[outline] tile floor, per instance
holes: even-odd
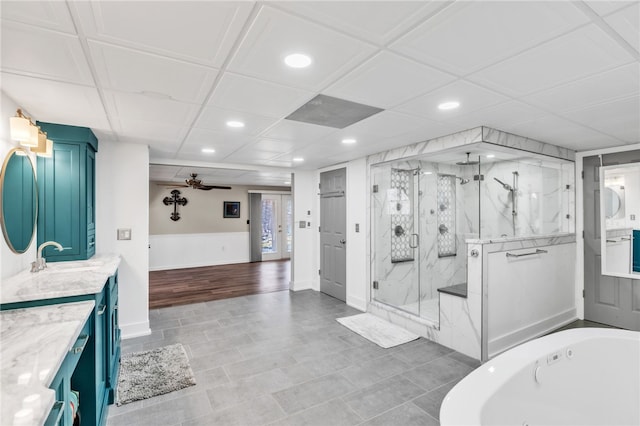
[[[474,360],[423,338],[391,349],[383,349],[336,323],[335,318],[361,313],[333,298],[311,290],[299,292],[276,292],[154,310],[150,311],[152,335],[123,341],[123,353],[148,349],[181,342],[188,352],[198,385],[165,395],[117,407],[109,406],[108,425],[184,425],[240,425],[332,425],[437,425],[441,401],[452,386],[480,363]]]

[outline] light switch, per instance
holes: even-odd
[[[118,229],[117,232],[117,239],[120,240],[131,240],[131,229],[129,228],[127,229]]]
[[[299,221],[299,228],[306,228],[306,221]]]
[[[356,223],[355,226],[355,232],[358,233],[360,232],[360,228],[358,223]]]

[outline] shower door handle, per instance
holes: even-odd
[[[419,235],[414,233],[412,234],[411,235],[411,240],[409,244],[409,247],[414,249],[418,247],[419,245]],[[415,240],[415,244],[414,242]]]

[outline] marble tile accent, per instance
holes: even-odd
[[[114,254],[96,255],[88,260],[80,261],[54,262],[48,263],[45,270],[34,273],[26,270],[3,281],[0,296],[0,304],[4,304],[57,298],[71,296],[99,293],[108,279],[117,271],[121,259],[119,255]]]
[[[553,145],[533,139],[524,137],[483,126],[482,129],[482,141],[488,142],[524,151],[527,151],[552,157],[559,158],[571,161],[575,161],[575,151]]]
[[[10,425],[14,423],[14,416],[23,408],[29,410],[32,421],[24,424],[43,424],[54,402],[55,392],[48,388],[69,351],[73,346],[95,305],[93,301],[82,302],[4,311],[0,312],[0,404],[1,408],[0,425]]]

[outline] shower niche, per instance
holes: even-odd
[[[373,188],[370,200],[371,228],[371,300],[375,305],[392,308],[395,312],[439,330],[441,321],[441,293],[466,298],[469,273],[477,274],[468,270],[469,244],[490,241],[509,241],[574,232],[574,162],[559,156],[546,155],[550,145],[486,128],[479,128],[481,142],[468,143],[478,136],[473,130],[411,146],[416,154],[406,155],[411,149],[393,151],[369,157],[370,182]],[[487,142],[487,134],[498,136],[494,142]]]

